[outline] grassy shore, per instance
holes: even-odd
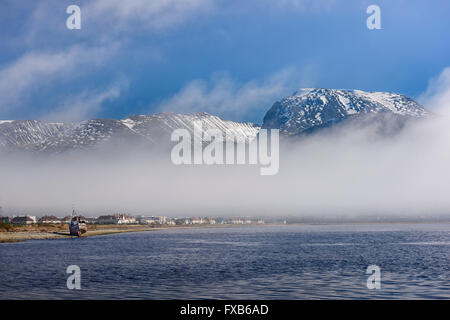
[[[43,239],[55,239],[76,237],[69,234],[69,228],[67,224],[53,225],[48,224],[40,225],[16,226],[0,224],[0,243],[16,242],[28,240]],[[88,231],[81,237],[86,237],[119,233],[130,232],[154,231],[172,229],[205,228],[233,226],[231,225],[187,225],[163,226],[157,225],[153,226],[135,225],[88,225]]]

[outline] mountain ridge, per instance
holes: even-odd
[[[432,114],[408,96],[389,92],[368,92],[360,90],[344,89],[304,88],[279,101],[275,102],[266,114],[263,121],[262,128],[270,129],[275,128],[280,129],[280,133],[287,135],[297,135],[310,129],[316,127],[325,127],[330,124],[339,122],[357,115],[370,114],[391,114],[398,117],[417,118],[422,118],[430,116]]]
[[[101,118],[85,120],[78,123],[46,122],[38,120],[0,120],[0,150],[14,150],[38,152],[60,153],[70,150],[89,150],[97,146],[109,144],[114,146],[121,143],[128,145],[141,143],[152,146],[157,145],[170,145],[170,134],[176,129],[186,129],[193,135],[194,123],[201,120],[204,134],[207,129],[220,129],[224,134],[229,131],[236,137],[238,142],[248,142],[257,136],[260,129],[279,129],[282,136],[293,136],[310,133],[349,120],[365,125],[378,120],[388,126],[401,128],[403,123],[409,120],[429,117],[432,113],[407,96],[389,92],[368,92],[360,90],[312,88],[302,88],[291,95],[276,102],[272,106],[265,114],[262,126],[249,122],[241,122],[228,120],[203,112],[184,114],[165,112],[147,115],[133,115],[123,119],[113,119]]]
[[[85,120],[78,123],[70,123],[48,122],[37,120],[6,120],[0,121],[0,148],[12,150],[59,153],[69,150],[77,149],[86,150],[102,143],[108,142],[113,143],[121,142],[128,143],[134,143],[138,142],[156,145],[162,141],[170,142],[170,136],[174,129],[186,129],[193,135],[194,122],[201,120],[204,132],[208,129],[218,129],[224,132],[231,131],[239,142],[247,142],[255,137],[261,126],[248,122],[239,122],[227,120],[202,112],[191,114],[179,114],[166,112],[149,115],[135,115],[122,119],[113,119],[101,118]]]

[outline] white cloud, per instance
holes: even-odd
[[[269,0],[264,3],[270,4],[274,6],[276,5],[282,7],[287,7],[296,9],[307,10],[319,10],[330,9],[335,5],[338,0],[323,0],[319,1],[315,0],[287,0],[271,1]]]
[[[244,5],[243,1],[225,1],[223,6],[220,8],[222,12],[227,12],[232,13],[238,11],[253,13],[257,10],[260,11],[269,11],[272,13],[279,9],[281,13],[285,11],[300,13],[327,13],[337,8],[339,4],[342,6],[343,1],[341,0],[285,0],[247,0]],[[348,0],[343,4],[349,5]]]
[[[263,113],[268,110],[275,101],[297,89],[298,82],[293,80],[295,75],[294,71],[290,69],[286,69],[260,81],[251,81],[241,84],[236,82],[227,74],[215,74],[210,81],[200,80],[192,80],[177,93],[159,104],[158,109],[162,111],[170,111],[184,113],[198,112],[203,111],[229,119],[240,119],[247,114],[256,111]]]
[[[146,0],[110,0],[106,1],[100,0],[88,2],[84,10],[88,17],[102,21],[108,20],[109,27],[113,29],[117,27],[121,28],[137,24],[141,28],[161,29],[177,25],[192,17],[199,12],[209,10],[213,5],[213,0],[154,0],[150,1]]]
[[[441,72],[439,76],[431,79],[428,84],[427,90],[420,96],[418,100],[425,106],[437,113],[443,114],[450,115],[450,67],[447,67]]]
[[[33,93],[39,92],[39,89],[47,85],[53,80],[73,79],[85,72],[90,72],[97,67],[102,65],[114,50],[115,44],[103,47],[94,47],[89,48],[81,46],[73,46],[65,50],[54,52],[37,52],[33,51],[26,53],[7,65],[0,68],[0,112],[8,111],[12,109],[25,107],[28,100]]]
[[[53,111],[40,118],[43,120],[57,122],[79,122],[93,117],[101,111],[102,105],[105,101],[114,99],[120,96],[120,93],[123,85],[117,84],[103,91],[95,92],[83,92],[71,97],[64,102],[61,107],[57,108]]]
[[[222,14],[229,15],[234,15],[239,12],[245,12],[252,15],[259,10],[267,11],[278,10],[290,10],[316,12],[323,12],[333,8],[338,0],[325,0],[321,1],[309,0],[256,0],[244,1],[229,0],[223,1],[209,0],[109,0],[79,0],[76,4],[81,7],[82,27],[80,36],[93,36],[97,39],[109,41],[114,38],[117,42],[118,33],[123,33],[129,36],[133,36],[137,30],[154,31],[161,32],[190,22],[201,16],[210,19]],[[63,20],[53,18],[59,16],[68,5],[56,0],[50,0],[36,4],[29,18],[25,20],[26,33],[23,37],[28,44],[38,44],[39,35],[50,33],[68,34]]]

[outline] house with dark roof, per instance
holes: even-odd
[[[36,223],[36,221],[32,218],[29,216],[23,216],[21,217],[13,217],[11,221],[13,223],[11,224],[22,225],[28,225]]]

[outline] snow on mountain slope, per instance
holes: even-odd
[[[19,148],[25,149],[32,148],[37,144],[48,139],[57,139],[63,137],[66,132],[72,128],[72,124],[56,123],[47,123],[35,120],[10,120],[6,121],[0,121],[0,147]]]
[[[251,123],[229,121],[220,119],[221,118],[205,113],[185,114],[165,113],[161,113],[153,115],[143,115],[135,116],[122,120],[122,123],[132,130],[150,139],[160,138],[164,136],[170,138],[171,133],[176,129],[186,129],[193,135],[194,122],[201,122],[203,132],[209,129],[218,129],[224,133],[229,132],[236,137],[239,142],[247,142],[253,139],[259,131],[259,126]]]
[[[28,150],[39,152],[59,153],[69,150],[89,149],[93,147],[110,144],[114,147],[121,143],[127,145],[140,144],[165,147],[173,145],[170,139],[171,133],[176,129],[186,129],[193,135],[194,123],[201,121],[203,133],[208,129],[220,129],[226,139],[226,132],[230,132],[240,142],[249,142],[258,134],[260,127],[254,124],[223,120],[218,117],[205,113],[186,114],[164,113],[150,115],[135,115],[122,120],[108,119],[92,119],[77,124],[59,123],[50,123],[34,120],[0,120],[0,150]],[[328,126],[346,119],[356,119],[361,125],[379,120],[389,126],[388,121],[383,120],[383,115],[393,115],[397,118],[422,118],[432,114],[411,99],[405,96],[393,93],[379,92],[366,92],[358,90],[318,89],[302,89],[293,95],[275,103],[265,115],[262,128],[273,128],[280,129],[281,133],[287,135],[295,135],[303,132]],[[374,115],[378,119],[360,117],[365,115]]]
[[[122,141],[126,139],[130,139],[130,141],[137,138],[135,133],[118,120],[110,119],[92,119],[80,123],[71,127],[60,137],[51,137],[40,142],[35,145],[36,151],[42,151],[61,152],[76,149],[88,149],[102,143],[117,141]]]
[[[78,124],[50,123],[35,120],[25,121],[0,121],[0,147],[4,148],[42,152],[60,153],[68,150],[87,149],[107,143],[111,144],[126,143],[127,145],[140,143],[166,146],[171,145],[170,136],[174,129],[186,129],[193,134],[194,122],[201,121],[203,132],[208,129],[218,129],[225,133],[230,132],[235,135],[238,141],[247,142],[253,139],[259,130],[259,126],[249,123],[243,123],[223,120],[219,118],[205,113],[187,114],[160,113],[158,114],[133,116],[122,120],[108,119],[95,119],[84,121]]]
[[[294,135],[316,127],[320,127],[352,117],[356,115],[375,114],[391,114],[401,117],[420,118],[429,116],[431,113],[427,111],[421,106],[413,100],[405,96],[399,94],[383,92],[366,92],[359,90],[315,89],[302,89],[290,96],[280,101],[275,103],[265,116],[262,128],[279,128],[281,133],[288,135]]]

